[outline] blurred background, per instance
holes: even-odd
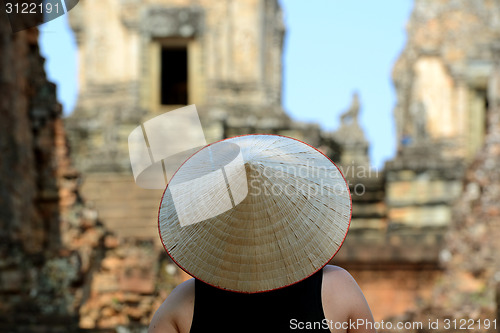
[[[332,262],[350,271],[364,292],[376,320],[422,322],[426,332],[429,320],[466,319],[478,331],[498,332],[492,321],[500,315],[500,264],[498,256],[500,231],[500,0],[337,1],[259,0],[218,1],[190,0],[88,0],[79,2],[68,14],[35,28],[13,33],[5,16],[0,17],[0,152],[0,332],[145,332],[152,315],[174,287],[189,277],[172,263],[161,246],[157,230],[157,211],[162,191],[141,189],[133,182],[126,138],[137,125],[158,115],[191,103],[197,106],[208,143],[238,134],[269,133],[291,136],[315,146],[337,163],[349,182],[353,200],[353,218],[347,240]]]

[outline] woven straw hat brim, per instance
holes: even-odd
[[[351,199],[348,186],[342,174],[332,161],[316,149],[300,141],[287,137],[272,135],[247,135],[224,140],[205,147],[191,157],[179,168],[164,192],[159,211],[159,232],[164,247],[173,260],[189,274],[213,286],[231,291],[251,293],[267,291],[291,285],[308,277],[328,263],[342,245],[349,227],[351,215]]]

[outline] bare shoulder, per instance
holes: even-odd
[[[152,319],[149,328],[148,333],[180,333],[189,332],[191,324],[194,307],[194,279],[190,279],[177,286],[158,309]]]
[[[348,271],[338,266],[332,265],[326,265],[323,270],[324,277],[327,281],[329,283],[335,282],[336,284],[341,283],[351,283],[355,280],[354,279]]]
[[[347,310],[353,302],[361,297],[364,297],[359,287],[351,274],[344,269],[337,266],[328,265],[323,268],[323,303],[333,305],[334,308],[341,305],[342,309]],[[348,313],[344,314],[348,316]]]
[[[322,298],[325,315],[327,319],[342,322],[351,320],[356,321],[360,319],[373,322],[373,318],[371,311],[361,290],[352,275],[344,269],[337,266],[328,265],[323,268],[323,283]],[[365,330],[360,326],[356,332],[375,332],[372,330]]]

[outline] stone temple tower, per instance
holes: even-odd
[[[77,166],[83,171],[123,171],[129,168],[124,144],[130,130],[141,122],[164,112],[190,104],[196,104],[200,113],[207,117],[224,119],[228,122],[240,122],[247,127],[249,121],[256,127],[266,126],[258,121],[265,114],[267,122],[281,122],[287,119],[281,108],[281,59],[284,30],[280,8],[276,0],[213,1],[201,0],[126,0],[89,0],[81,3],[71,14],[70,21],[78,42],[80,94],[76,109],[68,121],[71,132],[76,134],[72,139]],[[222,139],[222,128],[206,128],[209,141]]]
[[[397,96],[397,104],[394,111],[398,144],[398,155],[386,165],[386,169],[389,216],[392,222],[399,227],[418,226],[422,228],[442,226],[446,227],[451,219],[451,210],[449,206],[461,193],[464,168],[473,158],[483,144],[487,123],[486,114],[490,103],[487,96],[488,84],[493,67],[493,52],[491,47],[499,37],[500,27],[500,3],[496,1],[441,1],[418,0],[415,4],[408,26],[408,42],[393,69],[393,78]]]
[[[103,222],[110,228],[125,236],[158,238],[155,223],[161,191],[140,189],[134,184],[129,161],[127,139],[130,132],[141,123],[156,116],[189,104],[196,104],[203,126],[207,143],[230,136],[255,132],[291,135],[307,141],[308,134],[318,137],[319,127],[299,125],[301,131],[291,133],[292,123],[281,107],[282,66],[281,62],[284,31],[281,8],[276,0],[207,1],[203,0],[86,0],[70,12],[70,23],[77,39],[79,60],[79,97],[75,112],[66,120],[75,166],[84,173],[83,195],[95,205]]]

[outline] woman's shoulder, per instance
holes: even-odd
[[[323,287],[335,292],[336,296],[337,294],[346,292],[350,289],[357,287],[357,283],[352,276],[348,271],[340,267],[333,265],[326,265],[323,269]]]
[[[355,281],[351,274],[346,270],[345,269],[338,266],[332,265],[326,265],[323,269],[323,276],[326,283],[338,285],[341,284],[350,284],[355,283]]]
[[[340,267],[331,265],[326,265],[323,270],[323,285],[322,300],[326,318],[330,320],[339,321],[346,321],[351,320],[355,321],[359,319],[365,322],[373,322],[373,317],[369,307],[363,294],[356,281],[348,271]],[[374,330],[363,327],[359,327],[359,332],[374,332]]]
[[[189,332],[191,324],[194,308],[195,282],[194,277],[180,284],[171,292],[163,303],[158,309],[153,317],[148,331],[149,333],[166,332]]]

